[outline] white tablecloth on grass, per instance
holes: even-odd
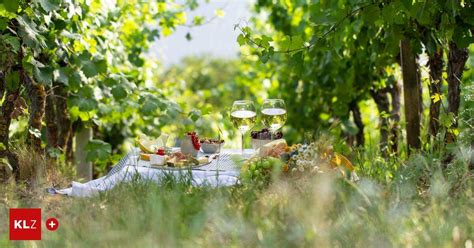
[[[148,166],[148,163],[141,161],[137,164],[132,164],[133,157],[127,161],[127,165],[115,173],[90,181],[86,183],[72,182],[72,187],[55,191],[57,193],[71,196],[80,197],[90,196],[102,191],[110,190],[119,183],[124,182],[128,182],[132,180],[150,180],[159,182],[162,177],[167,174],[171,174],[177,177],[184,176],[188,176],[190,171],[192,178],[192,184],[196,186],[204,185],[217,186],[230,186],[238,183],[238,177],[240,169],[236,166],[229,169],[228,163],[221,171],[217,165],[216,167],[217,160],[213,161],[209,166],[204,166],[194,170],[167,170],[154,168]],[[222,150],[221,155],[226,155],[239,154],[238,150]],[[251,154],[253,150],[246,150],[246,154]]]

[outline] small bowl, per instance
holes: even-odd
[[[273,140],[268,139],[262,140],[264,139],[252,139],[251,141],[252,147],[255,151],[256,150],[268,143],[269,143]]]
[[[207,143],[203,142],[202,144],[201,142],[201,147],[203,152],[208,154],[217,153],[219,150],[220,147],[221,149],[224,144],[224,142],[220,143]]]

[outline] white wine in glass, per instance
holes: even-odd
[[[232,108],[230,116],[231,120],[233,124],[239,131],[241,135],[241,144],[242,156],[244,153],[244,137],[245,133],[249,131],[255,124],[256,120],[256,114],[254,105],[252,101],[244,100],[239,100],[234,102]]]
[[[287,117],[287,113],[285,103],[282,99],[266,99],[263,103],[261,112],[262,114],[262,119],[263,125],[267,127],[271,132],[273,140],[273,134],[285,124]]]

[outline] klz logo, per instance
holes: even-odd
[[[41,240],[41,208],[21,209],[10,209],[10,220],[9,224],[10,230],[10,240]]]

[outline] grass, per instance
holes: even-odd
[[[442,166],[441,155],[433,152],[422,152],[404,160],[398,158],[382,159],[376,154],[360,152],[354,157],[361,180],[356,183],[349,182],[331,174],[296,179],[278,178],[267,188],[255,188],[250,185],[217,188],[209,187],[193,187],[189,178],[165,178],[159,183],[138,180],[120,185],[112,190],[90,198],[73,198],[46,195],[42,189],[53,181],[64,183],[71,179],[58,176],[60,172],[44,163],[45,171],[34,176],[45,178],[32,185],[7,183],[0,190],[0,219],[4,224],[8,219],[8,207],[42,207],[44,218],[54,216],[59,220],[60,227],[55,233],[43,229],[43,241],[14,242],[8,241],[8,228],[6,224],[0,225],[0,247],[18,246],[25,247],[226,247],[441,247],[471,247],[474,239],[474,218],[473,175],[469,168],[472,157],[472,149],[459,145],[454,161],[446,169]]]

